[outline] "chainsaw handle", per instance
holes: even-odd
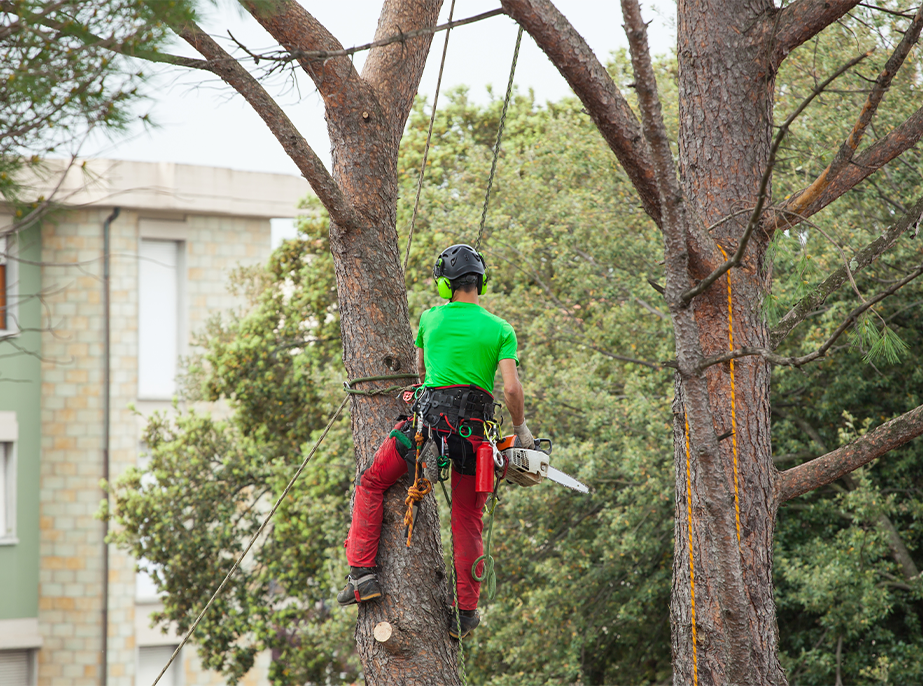
[[[534,449],[539,450],[549,455],[552,453],[553,446],[551,438],[534,438]],[[540,446],[547,445],[547,449]]]
[[[501,451],[513,447],[521,447],[515,434],[501,438],[497,443],[497,449]],[[542,451],[549,455],[551,454],[553,446],[551,438],[534,438],[534,449]],[[546,448],[541,447],[543,445],[548,447]]]

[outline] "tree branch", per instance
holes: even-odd
[[[853,158],[845,169],[807,206],[787,221],[785,228],[795,227],[799,223],[798,216],[805,218],[812,216],[831,203],[876,171],[914,146],[923,136],[923,106],[905,121],[859,155]],[[793,202],[798,200],[796,196],[783,205],[782,209],[788,212]]]
[[[384,1],[375,39],[385,39],[396,33],[400,34],[405,31],[420,32],[416,38],[398,43],[391,43],[372,49],[363,67],[362,77],[374,90],[383,109],[394,134],[400,138],[413,103],[429,51],[442,0],[405,0],[401,2]]]
[[[787,209],[796,214],[801,214],[848,166],[885,94],[889,88],[895,76],[913,47],[917,43],[923,23],[923,4],[922,3],[912,22],[880,73],[861,110],[858,118],[846,140],[840,147],[833,159],[811,185],[787,203]]]
[[[778,475],[776,485],[779,502],[784,502],[832,482],[894,449],[923,434],[923,404],[908,412],[885,423],[849,444],[806,463],[782,472]]]
[[[828,297],[842,286],[849,277],[849,272],[855,273],[874,262],[894,245],[898,238],[911,227],[917,225],[923,218],[923,197],[921,197],[906,214],[887,231],[856,254],[850,261],[849,265],[843,265],[831,274],[812,292],[803,298],[784,315],[770,333],[770,343],[773,350],[780,344],[795,327],[826,301]]]
[[[825,28],[840,18],[859,3],[859,0],[797,0],[780,11],[778,15],[767,16],[764,20],[769,28],[775,28],[773,51],[771,57],[771,63],[774,69],[778,68],[790,52],[813,37]]]
[[[786,357],[777,355],[768,349],[756,347],[744,347],[704,360],[698,368],[699,373],[708,367],[734,359],[747,356],[759,356],[774,364],[799,367],[825,356],[835,342],[858,318],[861,314],[923,274],[923,265],[919,265],[904,278],[898,281],[889,288],[863,303],[852,311],[836,329],[820,348],[806,355],[798,357]]]
[[[631,180],[641,199],[645,210],[657,224],[661,225],[661,207],[651,159],[637,119],[604,67],[584,40],[550,0],[501,0],[501,4],[508,15],[524,27],[566,80],[578,97]]]
[[[287,50],[294,52],[308,53],[314,51],[342,51],[343,47],[335,37],[300,4],[294,0],[240,0],[241,4],[256,20],[261,26]],[[367,86],[362,81],[349,58],[345,56],[322,60],[300,57],[298,62],[315,84],[325,103],[329,115],[349,108],[349,100],[355,100],[358,91],[368,91]]]
[[[355,211],[320,160],[282,109],[251,74],[241,65],[230,57],[216,42],[196,25],[189,23],[182,27],[174,27],[176,33],[211,62],[214,72],[243,96],[267,125],[289,156],[295,163],[329,213],[331,218],[336,224],[345,228],[356,226],[358,221]]]
[[[45,9],[40,13],[31,14],[25,13],[19,3],[3,0],[0,4],[0,11],[16,16],[21,16],[25,19],[65,35],[76,38],[88,46],[101,47],[116,53],[145,60],[151,62],[162,63],[214,72],[211,64],[205,60],[194,59],[142,48],[126,48],[125,41],[118,42],[113,38],[103,38],[94,34],[76,21],[57,21],[50,16],[53,10],[59,9],[66,3],[59,3],[55,6]]]

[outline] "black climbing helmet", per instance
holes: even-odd
[[[451,298],[452,291],[459,286],[468,283],[477,283],[479,295],[487,281],[487,269],[483,256],[470,246],[466,244],[455,244],[444,250],[436,260],[433,270],[433,275],[436,280],[440,295],[445,298]]]

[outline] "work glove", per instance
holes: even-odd
[[[527,449],[534,449],[535,441],[525,421],[520,425],[514,425],[513,428],[514,434],[518,440],[520,447]]]

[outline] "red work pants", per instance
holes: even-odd
[[[390,436],[376,452],[372,465],[361,474],[357,484],[351,527],[346,541],[347,561],[351,567],[375,567],[381,529],[384,492],[401,478],[408,469],[407,463],[400,456],[395,446],[396,439]],[[472,577],[472,565],[483,553],[482,530],[482,513],[488,494],[475,492],[475,477],[460,474],[453,467],[451,479],[452,501],[452,526],[459,605],[460,609],[474,610],[477,606],[481,584]],[[476,450],[482,439],[473,435],[468,440]],[[479,575],[483,573],[483,561],[477,570]]]

